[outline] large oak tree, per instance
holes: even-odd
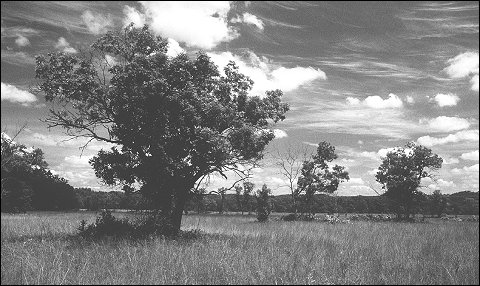
[[[141,185],[140,191],[169,219],[175,234],[180,228],[182,214],[188,193],[203,177],[213,173],[218,173],[225,177],[228,170],[241,171],[240,165],[249,164],[262,158],[263,149],[275,137],[270,128],[274,123],[284,119],[289,107],[281,101],[282,94],[281,90],[267,91],[263,96],[248,96],[254,82],[240,72],[233,61],[224,68],[224,76],[220,73],[215,65],[205,53],[200,52],[191,60],[185,53],[172,58],[166,55],[167,41],[151,33],[147,26],[136,28],[131,25],[120,32],[109,32],[94,42],[90,50],[79,55],[56,53],[38,56],[36,60],[36,77],[40,81],[39,88],[51,104],[50,116],[46,120],[50,127],[61,126],[71,137],[85,137],[115,144],[111,149],[100,151],[91,161],[97,176],[108,184]]]

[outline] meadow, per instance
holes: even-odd
[[[316,222],[295,222],[273,221],[258,224],[253,216],[186,215],[183,219],[182,229],[201,229],[199,238],[174,240],[158,238],[140,241],[118,240],[86,241],[75,236],[80,220],[94,221],[96,213],[88,212],[56,213],[51,211],[12,215],[1,214],[1,284],[339,284],[479,284],[479,222],[448,222],[439,221],[423,223],[369,222],[359,221],[348,224],[332,224]]]

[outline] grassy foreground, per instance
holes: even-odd
[[[1,214],[1,284],[336,284],[479,284],[479,222],[404,223],[366,222],[355,222],[351,224],[332,224],[313,222],[289,222],[273,221],[266,223],[257,223],[253,217],[241,216],[184,216],[183,229],[201,229],[204,234],[199,239],[176,241],[157,239],[139,242],[121,241],[88,242],[68,236],[75,233],[81,218],[93,223],[96,213],[78,212],[74,213],[33,213],[22,215]]]

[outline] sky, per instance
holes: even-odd
[[[284,93],[283,100],[291,106],[285,120],[274,126],[276,138],[267,146],[265,157],[253,171],[252,181],[259,189],[265,182],[275,195],[288,193],[287,181],[276,164],[275,154],[284,152],[288,147],[313,153],[321,140],[335,145],[338,158],[334,163],[347,167],[351,180],[340,185],[335,195],[375,195],[381,186],[375,182],[375,173],[386,153],[393,148],[413,141],[429,148],[444,159],[443,167],[435,174],[435,180],[423,179],[421,191],[428,193],[438,189],[447,194],[462,191],[479,191],[479,3],[475,2],[211,2],[41,2],[1,1],[1,129],[10,135],[26,122],[27,128],[15,141],[42,149],[52,172],[64,177],[74,186],[106,191],[119,189],[103,185],[87,161],[100,150],[109,146],[101,142],[92,142],[83,152],[79,149],[85,142],[81,140],[71,140],[58,128],[49,129],[41,119],[48,117],[49,107],[42,95],[31,93],[35,83],[35,55],[59,51],[75,54],[85,51],[94,40],[110,30],[119,30],[129,23],[139,26],[148,24],[153,32],[169,40],[168,55],[173,57],[182,52],[192,56],[199,50],[204,50],[221,69],[231,60],[235,61],[242,72],[255,81],[250,95],[263,95],[266,90],[280,88]],[[212,175],[208,188],[229,187],[237,178],[230,174],[228,180]]]

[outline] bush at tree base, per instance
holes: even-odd
[[[80,237],[87,239],[99,239],[109,237],[118,238],[141,239],[145,239],[154,236],[159,236],[171,238],[197,238],[200,234],[199,230],[182,231],[178,234],[169,222],[169,220],[159,212],[147,212],[140,216],[136,220],[132,221],[127,218],[118,219],[113,216],[111,210],[103,210],[97,218],[95,223],[87,225],[86,221],[82,220],[78,228]]]

